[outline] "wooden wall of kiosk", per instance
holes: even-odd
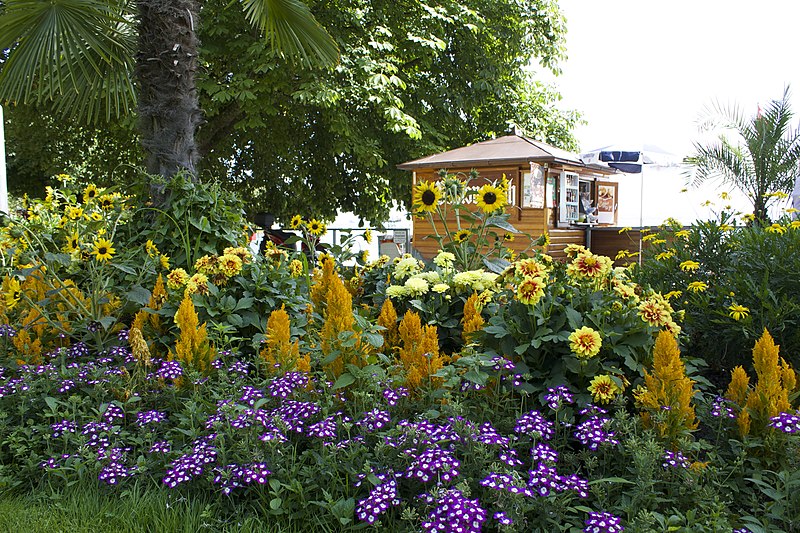
[[[505,174],[515,192],[513,193],[514,204],[507,207],[506,212],[510,215],[509,222],[521,232],[509,245],[517,252],[525,250],[531,242],[521,234],[530,235],[532,239],[536,239],[546,231],[550,237],[550,244],[546,252],[555,259],[563,260],[566,256],[564,250],[567,245],[574,244],[586,245],[586,231],[579,227],[567,227],[559,228],[556,222],[556,209],[547,207],[536,209],[522,207],[520,194],[522,174],[530,168],[526,162],[525,166],[509,166],[475,167],[482,179],[469,184],[479,186],[490,181],[498,180]],[[430,236],[434,234],[429,217],[415,217],[413,223],[413,246],[423,258],[430,259],[436,255],[439,249],[438,241]],[[548,170],[548,176],[554,176],[557,182],[562,171],[574,172],[584,177],[603,179],[605,176],[577,166],[550,164]],[[439,181],[439,168],[420,168],[413,172],[414,185],[422,181]],[[447,168],[448,173],[462,174],[464,179],[468,176],[471,168]],[[447,221],[448,226],[452,232],[455,225],[455,216],[451,213]],[[437,221],[436,228],[440,235],[444,233],[444,226]],[[498,230],[498,234],[504,233]]]

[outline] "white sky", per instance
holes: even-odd
[[[791,85],[793,108],[800,117],[800,4],[790,0],[673,0],[669,1],[627,0],[560,0],[560,6],[567,19],[567,61],[562,64],[563,74],[553,80],[564,98],[561,106],[581,111],[589,125],[578,127],[575,132],[582,152],[617,143],[644,143],[657,145],[682,157],[691,151],[692,141],[699,138],[696,121],[705,107],[714,101],[739,104],[745,112],[756,112],[757,107],[781,96],[785,85]]]
[[[587,123],[574,131],[582,152],[613,144],[636,148],[644,144],[656,145],[680,158],[692,153],[692,142],[704,139],[697,126],[698,119],[711,104],[739,105],[745,114],[755,114],[760,103],[763,108],[770,100],[781,98],[785,85],[790,85],[796,128],[800,115],[800,4],[787,0],[672,0],[667,2],[642,0],[559,0],[567,21],[567,61],[561,63],[563,74],[555,78],[542,77],[556,86],[564,98],[559,107],[579,110]],[[685,223],[710,218],[727,202],[719,202],[716,208],[700,207],[704,201],[718,199],[719,192],[731,189],[710,184],[681,193],[686,180],[679,169],[657,169],[646,166],[643,211],[644,224],[658,224],[670,215]],[[620,177],[619,225],[639,225],[639,176]],[[744,198],[734,193],[734,207],[748,213],[752,209]]]

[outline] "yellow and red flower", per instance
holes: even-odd
[[[570,344],[570,348],[577,357],[581,359],[587,359],[596,356],[600,351],[602,344],[602,340],[600,334],[592,328],[584,326],[571,333],[569,337]]]

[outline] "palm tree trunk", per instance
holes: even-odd
[[[195,83],[195,74],[197,69],[198,43],[196,30],[198,26],[198,8],[196,0],[138,0],[139,20],[139,46],[136,62],[136,74],[139,87],[139,125],[143,147],[147,155],[146,164],[147,171],[152,174],[170,177],[183,170],[195,175],[198,154],[195,138],[196,130],[202,119]],[[155,203],[159,204],[163,199],[164,185],[154,183],[151,187],[151,194]]]

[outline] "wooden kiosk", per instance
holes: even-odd
[[[550,236],[549,254],[558,259],[565,258],[564,249],[570,243],[586,245],[586,227],[601,225],[615,225],[617,209],[617,183],[606,178],[617,171],[604,166],[584,164],[578,155],[520,135],[509,135],[400,164],[397,168],[413,171],[413,183],[439,180],[439,170],[444,169],[451,173],[469,173],[473,168],[479,172],[481,180],[470,184],[479,186],[489,181],[500,180],[504,174],[510,183],[507,213],[511,215],[509,222],[522,232],[530,234],[534,239],[546,231]],[[413,225],[413,246],[424,258],[432,258],[437,252],[438,246],[435,239],[425,237],[432,233],[428,219],[415,218]],[[516,239],[510,245],[519,251],[528,245],[527,240]],[[597,207],[596,218],[587,214],[586,208]]]

